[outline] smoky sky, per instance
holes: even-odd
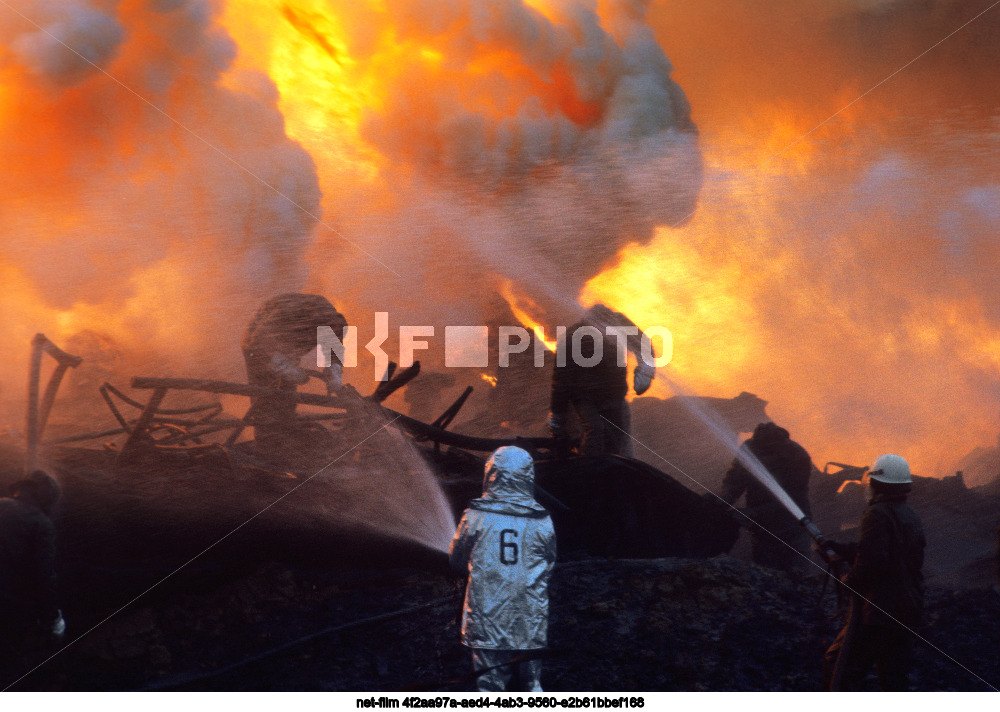
[[[726,396],[753,389],[816,452],[863,457],[910,432],[921,468],[929,472],[978,442],[995,442],[998,302],[994,289],[1000,197],[996,111],[999,13],[991,11],[898,73],[887,78],[982,10],[988,2],[825,2],[459,1],[407,2],[138,0],[77,2],[31,2],[0,11],[0,177],[3,346],[17,359],[36,330],[63,340],[84,329],[99,331],[164,374],[241,377],[238,343],[246,318],[269,295],[298,288],[323,293],[364,329],[373,311],[390,310],[401,323],[477,323],[490,316],[501,283],[542,305],[556,324],[575,312],[583,286],[603,273],[618,279],[599,296],[637,320],[675,328],[675,366],[707,395]],[[19,407],[23,378],[8,374],[0,392],[6,409]],[[850,103],[850,108],[784,153],[778,152]]]
[[[992,11],[959,30],[990,3],[912,2],[708,3],[656,3],[649,17],[657,37],[670,51],[700,131],[707,169],[699,210],[688,229],[663,234],[648,250],[629,256],[619,276],[645,275],[657,288],[658,300],[646,299],[646,316],[675,324],[675,366],[703,392],[724,396],[750,390],[769,401],[771,416],[787,425],[820,460],[868,462],[885,449],[903,451],[921,474],[948,474],[953,463],[977,445],[992,446],[1000,429],[996,348],[1000,325],[996,290],[1000,204],[996,73],[1000,16]],[[615,292],[605,285],[593,295],[608,298]]]

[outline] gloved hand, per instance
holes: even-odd
[[[817,543],[814,542],[814,549],[821,553],[831,551],[840,558],[844,558],[848,557],[850,553],[851,545],[830,539],[824,539]]]
[[[553,438],[560,438],[565,437],[565,416],[555,414],[550,412],[547,419],[546,424]]]
[[[43,625],[43,628],[54,640],[59,641],[64,637],[66,629],[66,623],[61,610],[59,610],[55,619],[50,622]]]
[[[271,371],[285,380],[298,385],[302,385],[308,382],[309,376],[307,372],[300,368],[287,357],[284,354],[276,353],[271,358],[269,365]]]
[[[633,389],[637,395],[643,395],[649,388],[655,375],[656,371],[655,367],[647,364],[640,359],[633,373]]]

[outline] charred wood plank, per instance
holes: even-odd
[[[109,394],[109,392],[112,388],[109,384],[105,383],[98,389],[101,396],[107,405],[112,414],[122,427],[124,432],[131,432],[129,425],[125,418],[121,413]],[[133,401],[140,411],[145,405]]]
[[[51,410],[54,404],[59,387],[66,372],[72,366],[65,362],[60,362],[51,376],[44,393],[41,402],[37,429],[39,438],[44,433]]]
[[[472,386],[467,386],[466,388],[456,401],[437,418],[431,425],[445,430],[464,405],[468,398],[474,390]]]
[[[62,350],[43,334],[39,333],[33,338],[33,344],[38,344],[42,351],[43,351],[56,360],[58,364],[74,368],[80,365],[83,361],[82,357],[72,355]]]
[[[397,376],[392,376],[395,366],[394,362],[390,362],[387,372],[387,380],[382,381],[368,398],[371,402],[381,403],[397,390],[403,387],[419,374],[420,370],[420,362],[416,361],[411,366],[404,370]]]
[[[42,350],[39,339],[45,337],[41,334],[37,334],[33,340],[29,368],[28,398],[26,432],[26,453],[25,470],[26,474],[32,472],[36,460],[39,436],[38,427],[39,387],[41,370]]]
[[[522,437],[500,439],[496,438],[482,438],[462,435],[448,431],[401,414],[382,406],[382,411],[390,421],[390,425],[407,431],[423,440],[429,440],[439,444],[471,451],[492,451],[500,447],[507,446],[529,447],[554,450],[559,442],[556,438],[533,437],[526,438]]]
[[[285,396],[297,403],[351,410],[362,408],[364,402],[356,403],[342,397],[284,391],[249,385],[201,379],[134,377],[131,384],[134,389],[168,389],[191,390],[247,396]],[[465,436],[436,427],[381,406],[377,409],[389,420],[391,425],[440,444],[472,451],[491,451],[504,446],[527,446],[544,449],[555,449],[559,443],[558,439],[544,437],[495,439]]]
[[[149,437],[146,431],[152,423],[156,410],[168,392],[168,387],[161,386],[156,388],[125,443],[118,457],[118,462],[121,463],[125,461],[141,448],[141,442]]]
[[[219,409],[221,412],[222,406],[218,403],[211,403],[205,405],[176,409],[169,409],[161,408],[156,411],[158,415],[180,415],[197,413],[212,409]],[[144,404],[129,397],[109,383],[105,382],[99,389],[103,391],[106,390],[127,404],[139,410],[146,408]]]
[[[47,440],[43,441],[42,445],[57,445],[106,437],[113,435],[128,433],[129,431],[124,428],[117,428],[108,430],[93,432]]]
[[[131,382],[131,387],[139,389],[154,389],[161,388],[181,390],[190,390],[252,397],[273,396],[286,397],[294,403],[351,410],[359,408],[361,404],[356,404],[347,398],[307,393],[300,393],[244,384],[202,379],[134,377]]]

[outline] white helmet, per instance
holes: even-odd
[[[908,462],[900,456],[893,454],[885,454],[876,459],[867,474],[873,480],[888,484],[904,484],[913,482]]]

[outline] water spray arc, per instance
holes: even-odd
[[[714,412],[702,405],[688,390],[674,380],[657,371],[657,376],[663,379],[674,393],[682,397],[682,402],[718,439],[761,485],[765,487],[774,497],[807,531],[818,547],[826,540],[821,531],[792,498],[754,454],[742,446],[737,434]],[[827,562],[837,561],[839,557],[831,550],[823,549],[819,551]],[[704,488],[701,482],[694,482]],[[686,473],[681,473],[693,481]]]
[[[735,432],[720,420],[717,414],[701,405],[696,398],[686,397],[682,401],[718,438],[755,479],[769,491],[774,497],[806,530],[815,543],[816,550],[828,565],[830,574],[839,580],[847,571],[848,563],[826,544],[827,540],[813,521],[803,511],[761,462],[748,448],[742,447]],[[845,639],[833,671],[830,690],[840,690],[847,658],[846,652],[852,644],[859,624],[861,608],[858,593],[851,591],[851,603]],[[687,391],[674,381],[658,373],[675,393],[682,396],[691,396]],[[741,513],[749,519],[748,515]]]

